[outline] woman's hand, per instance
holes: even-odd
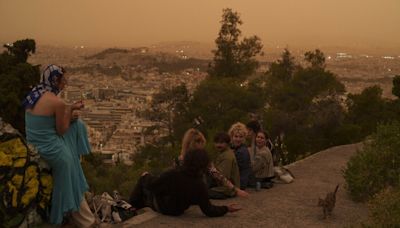
[[[228,212],[232,213],[238,211],[242,209],[238,204],[232,204],[226,207],[228,207]]]
[[[84,105],[83,101],[79,101],[77,102],[76,102],[71,105],[71,109],[72,111],[75,110],[79,110],[83,108],[84,106]]]
[[[240,189],[241,188],[236,188],[236,195],[242,197],[248,197],[249,195],[249,193],[245,191]]]

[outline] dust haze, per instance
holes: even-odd
[[[400,30],[398,26],[400,19],[400,1],[396,0],[286,0],[279,1],[273,0],[254,1],[236,0],[204,0],[198,1],[176,0],[161,1],[149,0],[118,0],[114,1],[106,0],[75,0],[65,1],[43,0],[28,1],[24,0],[0,0],[0,42],[12,42],[18,39],[33,38],[40,44],[63,45],[72,45],[128,47],[170,41],[193,41],[213,44],[218,32],[223,8],[231,8],[239,12],[244,23],[241,28],[244,36],[256,35],[260,37],[265,47],[287,46],[296,47],[345,46],[351,47],[374,48],[384,48],[392,50],[400,50]]]

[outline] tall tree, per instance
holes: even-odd
[[[235,78],[252,74],[258,66],[258,62],[254,57],[262,53],[262,48],[263,46],[259,37],[255,36],[245,38],[240,42],[241,31],[238,26],[243,24],[238,13],[233,11],[232,9],[226,8],[223,12],[221,23],[221,27],[217,38],[215,41],[217,49],[212,51],[214,55],[213,62],[210,63],[208,73],[212,76],[227,77],[231,77]]]
[[[26,39],[24,40],[19,40],[10,45],[3,45],[6,49],[0,56],[0,117],[11,124],[22,133],[25,133],[24,116],[24,111],[21,105],[21,102],[25,95],[31,90],[32,86],[38,84],[40,77],[39,66],[34,66],[26,62],[28,57],[36,51],[35,42],[33,39]]]

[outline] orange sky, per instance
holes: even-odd
[[[229,7],[239,12],[244,23],[241,29],[245,35],[258,35],[266,46],[271,45],[307,46],[334,45],[386,47],[400,48],[400,0],[196,0],[52,0],[0,0],[0,41],[10,42],[27,37],[33,38],[40,44],[107,46],[134,46],[166,41],[196,41],[212,43],[216,37],[223,8]]]

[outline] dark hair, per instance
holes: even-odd
[[[205,172],[208,167],[210,162],[207,151],[203,149],[193,149],[186,152],[184,157],[182,169],[188,174],[192,176],[197,176],[201,175]]]
[[[260,131],[261,130],[261,126],[259,122],[260,121],[253,120],[249,122],[246,125],[246,127],[250,129],[254,132],[255,132],[255,133]]]
[[[265,131],[261,130],[257,132],[256,135],[256,136],[260,133],[264,134],[266,142],[266,145],[271,151],[273,147],[273,145],[270,139],[269,134]]]
[[[219,132],[221,133],[217,133],[214,138],[214,142],[217,143],[225,143],[229,144],[230,142],[230,137],[227,133],[223,132]]]
[[[270,139],[269,138],[269,135],[266,131],[260,130],[256,132],[256,136],[259,132],[260,133],[264,134],[266,140]]]

